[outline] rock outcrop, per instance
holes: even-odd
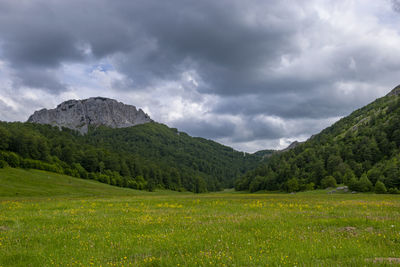
[[[96,97],[83,100],[71,100],[63,102],[54,109],[44,109],[34,112],[34,114],[29,117],[28,122],[34,123],[47,124],[60,127],[64,127],[76,130],[83,134],[87,133],[90,125],[95,127],[102,125],[114,128],[123,128],[146,123],[152,122],[149,116],[140,109],[138,111],[135,106],[127,105],[112,99],[100,97]]]
[[[295,142],[292,142],[289,146],[284,149],[280,150],[280,152],[285,152],[291,150],[295,148],[302,143],[304,142],[293,141]]]
[[[400,95],[400,85],[398,85],[398,86],[391,90],[392,91],[388,93],[388,96],[395,96]]]

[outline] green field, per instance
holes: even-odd
[[[353,194],[328,194],[324,191],[293,194],[245,194],[230,192],[204,194],[178,193],[165,191],[150,193],[114,187],[98,183],[40,171],[28,171],[8,168],[0,171],[0,266],[223,266],[359,266],[400,264],[400,197],[395,195]]]

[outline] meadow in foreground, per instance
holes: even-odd
[[[329,195],[324,192],[317,193],[281,194],[257,194],[219,193],[206,194],[170,193],[163,192],[147,193],[123,190],[118,197],[118,188],[110,187],[110,193],[105,196],[104,192],[90,196],[84,194],[72,195],[15,197],[7,196],[0,197],[0,266],[197,266],[277,266],[281,265],[300,266],[347,266],[399,264],[400,252],[400,197],[391,195],[343,194]],[[32,172],[40,176],[43,172]],[[61,180],[67,178],[55,177]]]

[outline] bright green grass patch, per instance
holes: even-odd
[[[72,197],[95,196],[113,196],[146,194],[146,192],[142,191],[116,187],[101,183],[96,181],[80,179],[44,171],[34,170],[28,170],[9,168],[4,169],[0,169],[0,197],[44,197],[65,196]]]
[[[364,266],[389,263],[389,258],[400,258],[400,196],[387,195],[340,194],[336,195],[320,194],[235,194],[231,193],[193,194],[153,193],[121,195],[119,188],[109,187],[105,197],[82,197],[28,198],[13,197],[0,198],[0,266],[203,266],[277,266],[281,265],[298,266]]]

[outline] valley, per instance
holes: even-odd
[[[262,193],[252,194],[229,191],[203,194],[183,193],[161,190],[152,193],[106,185],[101,183],[39,171],[27,171],[16,169],[0,170],[0,182],[9,181],[7,186],[14,195],[1,192],[0,201],[0,262],[2,266],[204,266],[311,266],[360,266],[398,264],[400,248],[399,216],[400,203],[398,195],[352,194],[327,194],[326,190],[321,190],[292,194]],[[26,184],[24,188],[17,183]],[[28,183],[28,179],[35,182]],[[46,185],[53,184],[52,188]]]
[[[232,1],[220,0],[184,1],[32,0],[26,1],[0,0],[0,267],[94,266],[99,267],[165,267],[340,266],[400,266],[400,0],[371,1]]]

